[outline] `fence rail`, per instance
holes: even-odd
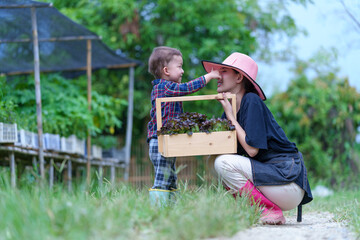
[[[178,172],[178,181],[182,182],[186,182],[190,186],[194,186],[203,184],[205,180],[205,182],[209,182],[216,178],[214,167],[213,166],[215,161],[207,156],[198,156],[194,157],[177,157],[176,162],[176,168]],[[130,163],[129,182],[132,185],[140,188],[145,187],[149,188],[153,186],[154,172],[154,168],[149,158],[148,154],[148,145],[145,143],[140,144],[134,149]]]

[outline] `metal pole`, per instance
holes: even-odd
[[[102,163],[100,163],[99,168],[99,186],[102,187],[103,179],[103,168]]]
[[[36,8],[32,7],[31,10],[32,27],[33,39],[33,43],[34,65],[35,88],[36,100],[37,121],[38,135],[39,154],[40,170],[40,174],[42,181],[45,179],[44,164],[43,143],[42,138],[43,140],[42,118],[41,94],[40,81],[40,62],[39,55],[38,34],[37,27],[36,12]]]
[[[113,163],[110,168],[110,180],[111,184],[115,184],[115,167]]]
[[[72,190],[72,162],[70,159],[68,162],[68,167],[67,171],[68,177],[68,191],[71,192]]]
[[[54,161],[51,157],[50,161],[49,172],[49,188],[51,189],[53,188],[54,178]]]
[[[90,113],[91,111],[91,68],[92,70],[91,61],[91,40],[87,40],[87,89],[88,109]],[[91,136],[90,129],[88,129],[87,144],[87,184],[90,185],[91,171],[91,162],[90,164],[91,158]]]
[[[132,135],[133,115],[133,105],[134,85],[134,67],[129,68],[129,85],[128,106],[128,110],[127,123],[126,136],[125,157],[125,167],[124,180],[128,182],[129,176],[130,163],[131,153],[131,147]]]
[[[16,171],[15,156],[14,152],[10,152],[10,163],[11,179],[11,185],[14,189],[16,186]]]

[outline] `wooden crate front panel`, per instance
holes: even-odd
[[[219,154],[236,153],[237,147],[236,131],[223,131],[221,132],[213,132],[209,134],[205,133],[195,133],[191,136],[185,134],[169,135],[165,135],[159,136],[159,151],[162,155],[166,157],[185,156],[208,155]]]

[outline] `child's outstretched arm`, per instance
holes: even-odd
[[[220,79],[221,77],[221,76],[218,70],[212,70],[212,71],[204,75],[205,81],[206,79],[206,84],[212,79]]]
[[[217,79],[221,77],[219,71],[215,70],[217,71],[212,71],[209,73],[194,80],[190,81],[186,83],[180,83],[171,82],[167,83],[164,87],[164,92],[166,96],[181,96],[193,93],[199,90],[205,86],[211,79]]]

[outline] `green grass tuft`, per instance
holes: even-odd
[[[240,198],[236,201],[220,187],[210,186],[190,190],[183,187],[187,191],[182,191],[175,205],[161,209],[156,209],[150,205],[147,190],[138,190],[125,185],[114,186],[106,182],[102,187],[93,185],[88,192],[85,186],[75,186],[71,194],[61,186],[57,185],[51,190],[37,186],[29,186],[18,189],[12,189],[4,179],[0,177],[0,210],[2,214],[0,222],[0,233],[1,239],[131,239],[200,239],[219,236],[229,236],[256,223],[259,217],[259,213],[257,207],[249,207],[245,199]]]

